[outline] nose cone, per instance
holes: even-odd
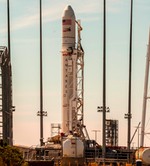
[[[71,6],[69,5],[67,6],[66,7],[63,12],[63,16],[61,16],[67,18],[71,18],[75,19],[75,15],[73,10]]]

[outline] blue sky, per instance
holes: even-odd
[[[51,123],[61,123],[61,18],[63,10],[67,4],[71,5],[75,12],[77,19],[80,19],[83,28],[82,35],[82,43],[85,53],[85,66],[84,71],[85,75],[84,82],[85,87],[84,96],[85,101],[84,106],[85,123],[91,138],[94,139],[94,133],[91,131],[96,129],[101,130],[102,124],[102,115],[97,112],[97,106],[102,106],[102,66],[103,44],[103,0],[57,0],[53,1],[47,0],[43,0],[43,60],[44,104],[44,111],[48,111],[48,117],[44,117],[44,141],[51,135],[50,127]],[[39,99],[39,22],[39,0],[10,0],[11,50],[11,54],[13,81],[13,103],[16,107],[14,114],[14,144],[30,145],[39,145],[39,119],[36,115],[40,108]],[[107,0],[107,98],[107,106],[109,106],[111,111],[107,114],[107,118],[115,119],[119,120],[119,145],[127,145],[127,121],[123,115],[128,112],[128,67],[129,45],[130,2],[130,0]],[[150,0],[134,0],[133,25],[133,57],[132,80],[132,122],[131,126],[132,130],[132,135],[141,118],[144,84],[145,64],[150,23]],[[0,0],[0,46],[7,45],[7,8],[5,0]],[[149,131],[150,125],[148,121],[150,117],[150,113],[147,113],[147,125],[146,130]],[[98,142],[101,142],[102,136],[102,131],[98,135]],[[145,144],[148,145],[150,136],[146,136]],[[135,146],[137,146],[137,134],[133,141]]]

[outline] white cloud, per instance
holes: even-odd
[[[90,13],[88,14],[93,13],[102,13],[103,11],[103,0],[99,1],[98,0],[94,0],[92,1],[86,2],[82,4],[82,5],[78,3],[78,12],[81,13]],[[124,1],[122,0],[109,0],[105,2],[107,3],[106,4],[107,12],[112,12],[110,13],[114,12],[117,13],[115,12],[120,12],[121,8],[119,7],[118,6],[118,5],[122,5],[126,3],[128,2],[126,2],[124,3]]]
[[[11,31],[12,31],[24,28],[30,27],[39,23],[39,13],[35,12],[36,13],[30,13],[17,17],[19,18],[13,18],[15,19],[11,20]],[[61,10],[56,10],[56,7],[52,7],[50,8],[46,7],[48,8],[43,9],[42,17],[43,21],[43,23],[56,20],[60,18],[61,16],[60,12],[59,11]],[[6,27],[2,26],[4,27],[0,28],[0,33],[3,34],[1,33],[6,33],[7,30]]]
[[[36,15],[28,16],[30,15],[24,16],[20,18],[14,22],[14,26],[12,26],[13,30],[15,30],[28,27],[32,25],[37,24],[38,20],[38,16],[35,14]]]
[[[30,27],[39,23],[39,15],[38,11],[34,11],[32,14],[33,10],[27,10],[31,12],[28,12],[27,14],[17,17],[19,18],[14,18],[11,22],[11,31]],[[76,13],[86,14],[91,15],[89,14],[94,14],[103,12],[103,1],[94,0],[92,1],[86,2],[86,6],[84,2],[84,0],[81,4],[79,1],[72,1],[72,4],[70,5],[73,5]],[[58,2],[60,3],[56,3],[50,6],[43,6],[43,15],[42,13],[43,23],[44,23],[57,20],[61,18],[62,13],[65,6],[63,2]],[[107,4],[107,8],[108,12],[118,12],[121,10],[118,6],[119,4],[123,2],[123,0],[109,0]],[[0,28],[0,33],[6,33],[6,27],[2,26],[4,27]],[[91,20],[97,20],[97,16],[93,15]],[[0,2],[5,2],[2,0],[0,0]]]

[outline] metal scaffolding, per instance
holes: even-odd
[[[8,144],[11,145],[13,144],[13,112],[15,109],[13,105],[12,107],[12,75],[10,58],[9,54],[7,50],[7,47],[3,46],[0,46],[0,139],[4,141],[3,142]]]
[[[118,146],[118,120],[114,120],[108,119],[106,121],[106,145],[109,146]]]

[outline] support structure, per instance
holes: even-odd
[[[84,108],[84,51],[81,45],[81,38],[80,33],[82,29],[81,24],[80,26],[80,21],[76,22],[78,26],[77,25],[78,29],[78,36],[77,49],[77,53],[76,68],[77,68],[76,72],[76,76],[77,80],[76,87],[75,89],[77,90],[77,101],[76,99],[77,105],[76,109],[76,114],[73,118],[73,124],[75,124],[74,126],[74,130],[79,130],[77,131],[81,134],[79,129],[77,128],[80,128],[84,126],[84,116],[83,112]]]
[[[146,62],[145,75],[144,91],[143,100],[143,105],[142,114],[141,129],[141,135],[140,146],[143,147],[144,145],[144,141],[145,129],[146,113],[146,109],[147,101],[150,97],[149,98],[147,93],[148,89],[148,85],[149,73],[150,57],[150,30],[149,33],[149,40],[147,52]]]
[[[116,146],[117,148],[118,144],[118,120],[106,119],[106,145],[109,146]]]
[[[70,121],[72,123],[68,126],[70,126],[70,130],[74,132],[77,132],[79,136],[83,137],[83,130],[82,130],[84,127],[84,117],[83,113],[84,107],[84,87],[84,53],[83,49],[81,45],[81,39],[80,32],[82,29],[79,21],[77,22],[76,20],[76,22],[78,29],[78,37],[77,48],[74,52],[74,53],[72,57],[73,67],[73,72],[68,72],[68,77],[74,77],[74,78],[70,84],[71,85],[70,88],[71,88],[70,91],[73,87],[73,94],[76,94],[76,96],[73,96],[70,100]],[[75,107],[73,104],[73,103],[76,105]]]
[[[12,107],[12,73],[11,68],[10,57],[6,47],[0,47],[0,139],[2,139],[4,143],[6,143],[9,145],[13,145],[13,112],[15,109],[13,105]]]
[[[42,65],[43,67],[42,62],[42,0],[40,0],[40,111],[37,112],[37,116],[40,116],[40,145],[42,146],[44,144],[43,131],[43,117],[46,116],[47,116],[47,112],[43,111],[43,70],[41,69],[43,69]]]
[[[132,86],[132,26],[133,22],[132,24],[133,16],[133,0],[131,0],[131,4],[130,19],[130,34],[129,49],[129,80],[128,84],[129,82],[128,86],[129,84],[128,89],[128,112],[129,113],[125,114],[125,118],[128,120],[127,129],[127,141],[128,157],[128,163],[130,163],[130,148],[131,144],[130,146],[131,132],[131,120],[132,116],[131,111],[131,94],[132,90],[131,92]]]
[[[128,101],[128,112],[127,116],[128,122],[128,136],[127,141],[128,139],[127,143],[128,151],[130,151],[130,147],[131,131],[131,120],[132,116],[131,111],[131,87],[132,83],[131,85],[132,81],[132,26],[133,22],[132,24],[133,12],[133,0],[131,0],[131,11],[130,15],[131,13],[130,18],[130,39],[129,54],[129,86]],[[130,157],[129,155],[129,161],[127,162],[130,162]]]
[[[102,144],[102,155],[103,159],[105,159],[106,153],[106,132],[105,134],[106,126],[106,122],[105,124],[106,118],[106,0],[103,1],[104,5],[104,9],[103,22],[103,108],[102,106],[103,110],[103,122],[102,120],[103,128]]]

